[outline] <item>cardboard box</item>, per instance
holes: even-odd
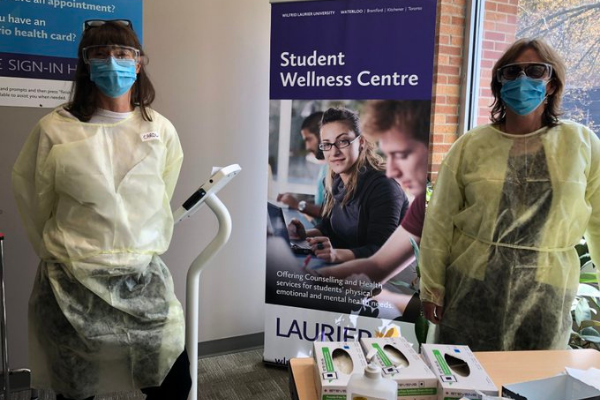
[[[422,355],[425,361],[438,379],[438,385],[439,389],[438,396],[438,400],[459,399],[462,397],[466,397],[470,399],[481,399],[482,397],[477,391],[489,396],[497,396],[498,390],[479,362],[470,350],[468,346],[463,346],[428,344],[422,344]]]
[[[313,347],[313,356],[315,360],[315,380],[317,391],[318,399],[323,400],[346,400],[347,386],[350,378],[353,373],[358,373],[363,374],[367,363],[359,343],[357,342],[314,342]]]
[[[518,400],[600,400],[600,390],[590,386],[569,375],[561,375],[550,378],[507,385],[502,386],[502,396],[508,398]]]
[[[397,381],[398,385],[398,400],[437,400],[438,382],[436,377],[407,340],[402,337],[396,338],[361,338],[361,344],[366,355],[375,349],[376,353],[372,361],[381,367],[383,376]]]

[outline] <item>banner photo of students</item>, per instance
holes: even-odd
[[[68,101],[77,62],[77,48],[87,20],[129,20],[138,37],[142,40],[142,0],[1,0],[0,5],[0,106],[36,107],[53,108]]]
[[[313,341],[353,341],[365,337],[402,336],[416,345],[418,340],[415,324],[420,314],[416,258],[425,210],[432,88],[436,8],[436,0],[326,0],[272,3],[270,82],[270,114],[269,135],[266,279],[266,307],[264,361],[284,365],[290,358],[310,356]]]

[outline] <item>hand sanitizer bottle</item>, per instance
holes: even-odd
[[[381,372],[381,368],[374,363],[370,362],[365,369],[363,374],[356,373],[351,376],[347,388],[347,393],[346,400],[397,400],[397,393],[398,387],[396,381],[382,377]]]

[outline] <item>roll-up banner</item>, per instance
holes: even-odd
[[[84,21],[94,19],[101,20],[124,19],[131,21],[138,38],[142,41],[142,0],[0,0],[0,106],[45,107],[55,107],[68,101],[77,62],[77,48],[84,29]]]
[[[385,149],[379,149],[375,132],[410,125],[411,113],[398,117],[394,110],[428,109],[426,114],[413,115],[427,130],[423,146],[427,146],[432,93],[436,0],[327,0],[272,3],[270,81],[269,170],[266,278],[266,308],[264,361],[285,364],[290,358],[310,355],[313,341],[354,341],[362,337],[401,336],[417,343],[414,322],[420,311],[416,260],[393,267],[383,277],[343,261],[368,259],[378,251],[408,214],[407,209],[418,196],[416,187],[425,187],[426,182],[403,181],[402,174],[388,172],[394,179],[386,178]],[[400,149],[392,156],[410,160],[411,154]]]

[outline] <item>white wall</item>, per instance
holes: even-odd
[[[170,119],[178,130],[186,157],[172,206],[177,208],[209,175],[213,165],[241,164],[243,171],[218,195],[232,213],[233,231],[228,245],[207,267],[201,278],[199,340],[206,341],[262,332],[264,320],[264,295],[268,120],[268,80],[270,7],[267,0],[192,0],[167,1],[144,1],[144,47],[150,58],[148,71],[158,93],[154,108]],[[9,345],[12,368],[27,367],[27,303],[37,264],[18,219],[10,188],[10,170],[18,152],[32,126],[47,110],[0,107],[0,232],[7,234],[6,253]],[[217,228],[216,219],[206,206],[191,219],[177,226],[170,250],[164,257],[172,272],[178,298],[185,302],[185,277],[187,269],[196,256],[213,237]]]
[[[206,269],[201,278],[200,341],[212,340],[264,331],[264,289],[268,132],[268,82],[270,6],[266,0],[185,0],[176,2],[164,1],[144,1],[144,46],[150,58],[149,71],[158,94],[155,108],[169,118],[178,130],[185,154],[182,172],[175,194],[174,204],[180,204],[205,180],[213,165],[241,164],[243,170],[219,195],[231,213],[234,227],[230,241],[227,246]],[[198,253],[216,234],[216,219],[206,207],[192,219],[177,227],[171,247],[165,258],[173,273],[179,299],[184,300],[185,272]]]

